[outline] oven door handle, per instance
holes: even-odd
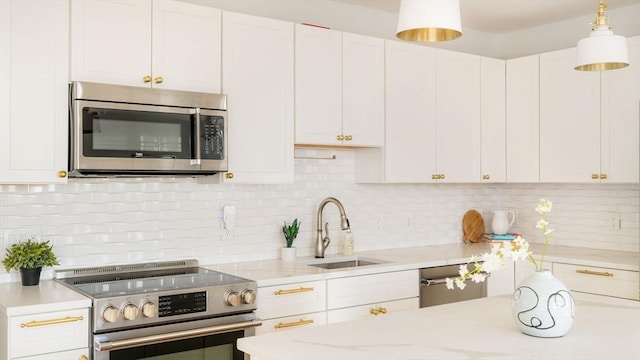
[[[200,336],[211,335],[226,332],[239,330],[263,325],[261,321],[248,321],[245,322],[201,328],[175,332],[171,333],[148,336],[123,340],[110,341],[102,343],[98,341],[95,342],[95,351],[107,351],[158,343],[185,339]]]

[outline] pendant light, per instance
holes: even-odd
[[[614,35],[609,24],[608,18],[605,12],[607,5],[603,0],[599,0],[599,9],[589,37],[579,41],[577,45],[577,64],[574,70],[587,71],[598,71],[618,69],[629,65],[629,61],[626,40],[623,36]]]
[[[396,37],[403,40],[419,42],[433,42],[453,40],[461,36],[462,32],[460,16],[460,4],[459,0],[401,0],[399,12],[398,25]]]

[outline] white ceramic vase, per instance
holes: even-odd
[[[285,247],[281,248],[281,259],[284,261],[295,261],[296,257],[296,248],[294,247]]]
[[[517,286],[512,299],[512,314],[519,329],[526,334],[538,337],[558,337],[566,335],[572,326],[575,313],[575,303],[572,295],[565,285],[548,270],[538,271],[526,278]]]

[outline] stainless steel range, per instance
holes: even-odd
[[[254,335],[254,326],[262,325],[255,315],[257,285],[254,281],[199,267],[196,259],[174,261],[59,270],[55,274],[55,280],[92,299],[92,334],[93,358],[97,360],[152,359],[160,356],[164,359],[243,359],[244,355],[235,346],[237,338]]]

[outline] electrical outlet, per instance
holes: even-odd
[[[514,224],[518,225],[520,224],[519,219],[519,213],[518,209],[513,209],[514,216],[515,220],[514,218]]]
[[[609,231],[615,231],[620,230],[621,226],[620,214],[617,212],[612,212],[608,214],[608,227]]]

